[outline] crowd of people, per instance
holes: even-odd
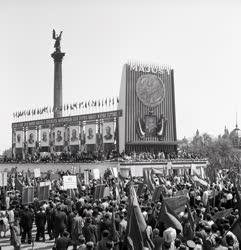
[[[46,163],[82,163],[106,161],[106,160],[115,161],[119,160],[120,161],[155,161],[183,159],[185,160],[188,159],[196,160],[203,159],[202,155],[195,153],[187,152],[183,150],[176,152],[178,153],[150,152],[138,152],[140,153],[132,152],[124,152],[124,151],[120,154],[115,150],[104,151],[98,150],[100,151],[75,151],[71,152],[70,150],[66,150],[60,153],[40,152],[33,152],[29,153],[29,152],[25,154],[25,159],[22,158],[22,155],[16,156],[16,158],[6,156],[2,158],[2,163],[37,163],[41,162]]]
[[[241,232],[238,228],[241,211],[239,194],[233,180],[228,173],[222,173],[216,183],[210,183],[206,186],[198,185],[191,180],[187,175],[181,176],[169,176],[160,178],[156,175],[152,176],[156,186],[162,185],[163,191],[153,201],[153,191],[143,177],[134,177],[124,178],[120,175],[116,179],[109,170],[101,180],[91,179],[88,184],[81,183],[73,194],[63,190],[62,176],[70,173],[59,173],[59,180],[52,180],[52,189],[47,200],[42,201],[37,198],[30,204],[21,204],[21,193],[14,191],[14,185],[10,183],[7,190],[1,190],[0,206],[1,210],[0,223],[1,236],[5,236],[7,231],[10,230],[11,236],[10,240],[15,249],[21,249],[22,244],[31,244],[35,241],[53,240],[55,250],[65,250],[71,245],[75,249],[84,250],[89,249],[102,250],[113,249],[117,250],[132,249],[146,250],[150,249],[161,250],[168,249],[172,250],[191,249],[201,250],[222,249],[239,249]],[[176,196],[180,191],[184,192],[188,202],[185,205],[183,210],[176,213],[170,207],[166,207],[166,199]],[[104,196],[100,199],[95,199],[95,189],[100,182],[105,184],[109,189],[108,196]],[[37,229],[36,237],[33,239],[32,230],[34,222]],[[44,179],[38,179],[37,182],[46,181],[49,177],[45,175]],[[36,180],[32,180],[28,185],[36,185]],[[138,188],[143,182],[142,190],[138,193]],[[21,178],[20,173],[15,173],[15,177]]]

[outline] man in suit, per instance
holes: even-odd
[[[34,134],[32,133],[30,133],[28,141],[28,144],[33,144],[34,142]]]
[[[46,215],[44,210],[42,206],[36,213],[35,217],[35,221],[37,229],[36,237],[36,241],[39,241],[40,236],[41,237],[43,238],[43,242],[45,242],[45,229],[46,219]]]
[[[94,137],[93,133],[93,129],[91,128],[89,128],[88,131],[88,137],[87,135],[88,140],[90,140]]]
[[[56,240],[56,250],[67,250],[71,243],[71,241],[69,237],[67,236],[69,236],[68,232],[64,231],[62,236]]]
[[[113,136],[111,133],[111,128],[112,127],[108,126],[105,128],[106,134],[104,136],[105,140],[111,140]]]
[[[32,225],[33,227],[34,214],[30,211],[28,206],[25,206],[20,218],[20,224],[22,228],[23,232],[22,231],[22,236],[21,241],[23,245],[25,242],[26,236],[27,234],[28,240],[28,244],[31,244],[32,240]]]
[[[67,217],[66,213],[61,210],[61,206],[59,204],[57,207],[57,210],[54,216],[54,227],[55,239],[56,239],[60,236],[58,235],[62,236],[67,224]]]

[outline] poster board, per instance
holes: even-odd
[[[63,176],[63,188],[64,190],[71,189],[76,189],[77,187],[77,182],[76,175],[69,175],[67,176]]]

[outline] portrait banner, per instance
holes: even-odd
[[[24,139],[24,135],[23,131],[16,131],[16,148],[22,148],[23,146]]]
[[[86,145],[87,144],[96,144],[96,124],[87,124],[85,127]]]
[[[29,148],[34,147],[35,147],[36,142],[37,134],[36,130],[28,130],[27,133],[27,144]]]
[[[49,129],[47,128],[43,129],[41,129],[41,147],[48,147],[49,145]]]
[[[64,145],[64,134],[65,128],[63,127],[56,127],[54,131],[55,131],[55,146],[60,146]]]
[[[70,126],[69,129],[70,133],[69,142],[70,145],[79,145],[79,131],[80,133],[79,128],[79,126]]]
[[[103,142],[106,143],[114,143],[114,122],[104,122],[103,125]]]

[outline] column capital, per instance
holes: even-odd
[[[51,56],[54,60],[54,62],[62,62],[62,60],[65,55],[66,54],[58,51],[56,51],[52,53]]]

